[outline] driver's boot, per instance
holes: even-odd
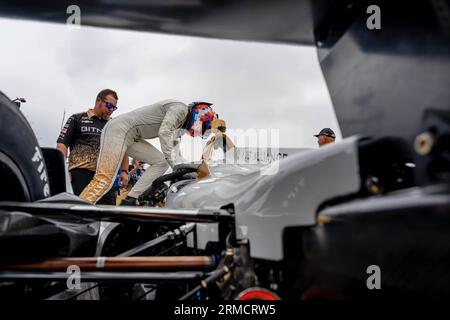
[[[138,206],[138,204],[137,199],[129,196],[126,197],[126,198],[121,201],[120,206]]]

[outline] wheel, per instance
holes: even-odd
[[[32,129],[16,104],[12,103],[7,96],[0,92],[0,175],[2,179],[0,186],[0,201],[35,201],[50,196],[50,190],[45,162],[42,153]]]

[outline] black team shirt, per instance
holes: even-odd
[[[100,143],[100,139],[103,128],[108,121],[97,117],[91,109],[86,112],[75,114],[70,117],[62,129],[58,138],[57,143],[62,143],[70,149],[69,158],[69,170],[80,168],[87,169],[92,171],[96,170],[97,159],[99,154]]]

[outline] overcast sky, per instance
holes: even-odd
[[[60,129],[64,110],[67,118],[72,114],[86,110],[94,105],[96,94],[103,88],[115,89],[119,95],[118,114],[165,99],[175,99],[188,103],[192,101],[206,101],[214,103],[215,109],[231,129],[280,129],[280,147],[316,147],[316,140],[312,135],[324,127],[331,127],[340,138],[340,132],[314,48],[310,47],[210,39],[85,27],[74,29],[64,25],[5,19],[0,19],[0,37],[3,46],[0,55],[0,89],[11,98],[22,96],[29,101],[21,106],[42,146],[54,146]]]

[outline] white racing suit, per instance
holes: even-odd
[[[95,175],[93,179],[79,196],[94,205],[112,186],[125,153],[134,158],[148,163],[150,166],[128,194],[128,196],[136,198],[148,188],[154,180],[163,174],[169,167],[179,163],[184,162],[180,154],[178,142],[179,133],[178,131],[185,121],[188,113],[188,105],[174,100],[166,100],[140,108],[112,119],[105,126],[101,136],[100,151]],[[144,139],[151,139],[159,136],[162,153]]]

